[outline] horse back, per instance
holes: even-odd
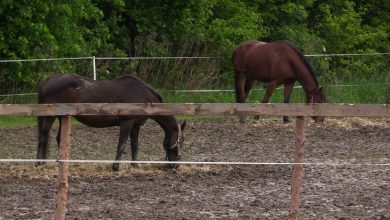
[[[248,76],[254,79],[261,81],[271,81],[277,79],[281,81],[286,80],[290,78],[294,78],[294,72],[295,64],[301,59],[297,51],[288,41],[283,40],[270,43],[257,44],[253,44],[252,46],[247,48],[246,52],[241,54],[240,61],[239,60],[241,71],[244,72]]]
[[[83,83],[84,79],[80,76],[75,74],[59,74],[61,75],[56,75],[40,82],[38,88],[38,103],[68,103],[75,102],[78,96],[78,88],[82,87]]]
[[[250,40],[241,44],[234,49],[232,55],[232,61],[235,72],[240,72],[244,67],[243,59],[246,53],[253,47],[261,41],[254,40]]]
[[[62,75],[57,75],[44,81],[39,85],[38,98],[38,103],[117,103],[143,103],[154,102],[156,103],[163,102],[162,98],[156,91],[141,80],[134,76],[126,75],[117,78],[113,80],[100,81],[96,81],[74,74],[64,74]]]

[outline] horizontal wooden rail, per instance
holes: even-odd
[[[341,117],[354,116],[358,117],[362,116],[373,117],[390,117],[390,104],[266,104],[222,103],[188,103],[182,104],[160,103],[59,103],[57,104],[0,104],[0,115],[15,115],[38,116],[53,116],[76,115],[258,115],[281,116],[285,115],[294,116],[330,116]]]

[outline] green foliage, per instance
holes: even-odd
[[[369,26],[363,23],[365,9],[357,8],[355,3],[352,1],[339,1],[333,0],[317,4],[315,9],[316,13],[313,28],[325,41],[327,53],[363,53],[380,51],[381,46],[381,42],[388,42],[388,34],[385,30],[382,25],[378,27]],[[356,74],[363,77],[368,77],[382,69],[385,61],[376,57],[370,57],[366,59],[356,59],[348,57],[346,58],[329,59],[331,65],[336,67],[331,74],[337,74],[341,77],[344,77],[349,74]]]
[[[262,25],[262,15],[258,13],[256,9],[248,7],[245,3],[226,0],[221,0],[214,6],[215,13],[213,19],[208,28],[208,34],[209,38],[216,43],[218,49],[222,50],[222,54],[229,53],[229,56],[233,47],[246,40],[255,39],[259,39],[267,35],[268,29]]]
[[[0,4],[0,34],[1,38],[0,49],[0,55],[2,59],[22,59],[35,58],[89,56],[96,53],[107,45],[107,40],[109,37],[109,33],[106,27],[101,21],[102,14],[101,10],[88,1],[72,1],[72,3],[59,3],[56,1],[45,1],[36,0],[32,1],[2,1]],[[38,65],[35,63],[14,63],[2,64],[0,74],[6,79],[6,83],[15,85],[32,86],[43,76],[36,73],[44,74],[50,72],[67,72],[79,69],[67,62],[54,62],[47,65]]]
[[[149,35],[154,34],[158,36],[158,40],[162,40],[165,37],[169,39],[174,43],[178,43],[184,38],[191,38],[195,40],[204,40],[206,36],[205,34],[208,20],[212,14],[212,8],[216,1],[204,0],[171,1],[168,0],[157,1],[130,0],[132,1],[126,1],[127,5],[127,12],[137,26],[137,31],[145,35]]]
[[[233,88],[233,76],[230,58],[233,48],[247,39],[270,41],[285,39],[290,41],[306,54],[385,52],[390,51],[390,14],[390,2],[379,0],[368,1],[358,0],[337,1],[309,0],[290,1],[252,0],[163,0],[159,1],[127,0],[46,1],[40,0],[20,1],[2,0],[0,4],[0,59],[18,59],[60,57],[99,56],[221,56],[225,59],[204,61],[200,60],[148,60],[117,61],[101,60],[97,61],[99,79],[109,79],[124,73],[135,74],[159,89]],[[91,60],[74,61],[28,62],[0,63],[0,93],[30,92],[34,90],[38,81],[56,73],[73,72],[91,75]],[[371,79],[384,69],[388,68],[390,60],[386,57],[372,57],[333,57],[309,58],[318,76],[326,82],[338,82],[349,79],[356,79],[356,83]]]
[[[329,1],[319,5],[319,14],[317,14],[318,25],[314,28],[329,42],[326,49],[334,53],[342,53],[346,51],[351,51],[355,46],[359,44],[361,37],[364,32],[360,28],[361,19],[358,13],[354,10],[353,6],[353,2],[349,1]]]

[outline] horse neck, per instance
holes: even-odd
[[[319,87],[319,85],[314,73],[313,67],[311,65],[304,55],[301,52],[288,42],[286,42],[289,47],[295,52],[296,56],[294,56],[291,59],[295,72],[295,76],[302,86],[306,94],[306,96],[309,96],[314,94],[318,91]]]
[[[302,87],[305,92],[306,96],[312,95],[316,93],[317,90],[318,92],[319,86],[319,85],[317,81],[312,73],[308,72],[307,74],[302,74],[301,72],[302,76],[301,77],[297,77]],[[309,77],[307,76],[308,74],[309,76]],[[308,69],[307,71],[309,71]]]
[[[310,64],[308,62],[305,57],[301,56],[302,60],[299,61],[301,62],[295,62],[295,76],[297,80],[301,85],[307,97],[313,95],[317,92],[319,88],[319,84],[316,78],[312,68]]]
[[[165,141],[171,141],[169,142],[176,141],[178,133],[178,125],[176,120],[174,116],[156,116],[152,117],[160,126],[164,131],[165,135]]]

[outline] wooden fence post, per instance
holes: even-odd
[[[58,188],[56,202],[56,208],[52,216],[52,220],[61,220],[65,219],[66,207],[67,199],[67,195],[69,187],[68,180],[68,162],[59,162],[58,172]],[[71,127],[71,116],[60,116],[61,124],[61,137],[59,149],[59,160],[68,160],[69,158],[70,135]]]
[[[291,186],[291,198],[289,210],[289,215],[288,219],[297,219],[299,212],[300,202],[301,190],[301,186],[303,174],[303,170],[304,154],[305,129],[305,122],[304,117],[298,115],[296,122],[296,126],[295,149],[295,154],[294,163],[302,163],[300,164],[293,164],[293,172]]]

